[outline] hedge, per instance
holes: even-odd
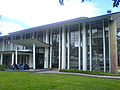
[[[8,69],[8,66],[6,65],[0,65],[0,71],[5,71],[3,70]]]
[[[81,70],[69,69],[70,70],[66,69],[62,69],[58,71],[63,72],[78,73],[89,74],[96,75],[100,75],[113,76],[120,76],[120,73],[110,73],[104,72],[92,71],[85,71]]]

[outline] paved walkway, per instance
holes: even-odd
[[[97,75],[86,74],[80,73],[74,73],[64,72],[60,72],[56,70],[49,70],[51,71],[46,71],[36,72],[39,73],[49,73],[62,74],[69,74],[78,75],[85,76],[94,77],[103,78],[116,79],[120,79],[120,76],[109,76]]]
[[[120,72],[120,70],[117,71]]]

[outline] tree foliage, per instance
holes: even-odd
[[[112,0],[114,1],[113,6],[114,7],[118,7],[120,2],[120,0]]]
[[[118,7],[120,2],[120,0],[112,0],[113,2],[113,7]],[[60,5],[64,5],[64,0],[59,0]],[[81,0],[81,2],[88,1],[86,0]],[[92,0],[90,0],[90,1],[91,1]]]

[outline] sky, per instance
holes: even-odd
[[[71,19],[79,17],[93,17],[106,14],[107,12],[107,10],[111,10],[113,14],[113,12],[119,12],[120,10],[120,6],[117,8],[113,8],[113,1],[111,0],[90,0],[92,1],[87,0],[83,3],[81,3],[81,0],[65,0],[64,4],[62,7],[59,3],[59,0],[0,0],[0,16],[1,14],[0,23],[0,32],[2,32],[2,35],[7,35],[8,33],[29,28],[43,25],[57,22]]]

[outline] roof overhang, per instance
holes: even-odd
[[[14,50],[12,51],[0,51],[0,53],[9,54],[16,52]]]
[[[24,39],[20,40],[11,40],[10,42],[14,43],[15,44],[24,46],[28,47],[32,47],[34,43],[35,45],[35,47],[50,47],[50,45],[39,40],[35,39]]]

